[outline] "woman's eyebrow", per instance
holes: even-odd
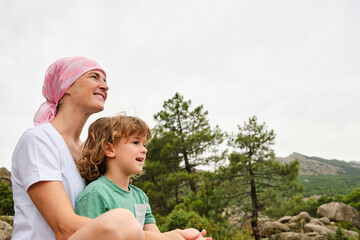
[[[101,77],[100,74],[94,71],[90,71],[92,72],[89,72],[89,74],[93,74],[96,75],[96,78],[100,78]],[[105,78],[103,78],[104,82],[107,82]]]

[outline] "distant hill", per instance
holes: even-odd
[[[299,153],[294,153],[286,157],[279,157],[275,158],[282,163],[287,163],[296,159],[300,160],[300,171],[299,175],[328,175],[349,174],[360,174],[360,161],[354,161],[348,162],[335,159],[328,160],[318,157],[310,157],[303,155]]]
[[[275,158],[282,163],[287,163],[297,158],[300,162],[299,183],[304,186],[303,196],[320,195],[325,194],[329,196],[333,196],[337,194],[342,194],[344,195],[349,193],[353,190],[360,187],[360,161],[354,161],[348,162],[335,159],[330,160],[317,157],[311,157],[298,153],[294,153],[286,157],[279,157]]]
[[[349,162],[352,167],[356,168],[360,168],[360,161],[351,161]]]

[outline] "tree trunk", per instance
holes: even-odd
[[[183,130],[180,118],[180,112],[178,108],[176,110],[177,119],[179,130],[179,136],[180,134],[182,145],[183,143],[182,151],[184,158],[185,166],[185,170],[190,174],[192,174],[192,169],[189,161],[187,149],[184,147],[185,143],[185,141],[182,135],[183,131]],[[189,183],[191,191],[193,191],[196,196],[197,194],[197,192],[196,183],[192,180],[190,178]]]
[[[185,168],[188,173],[191,174],[193,173],[191,168],[187,153],[184,149],[183,153],[185,164]],[[197,194],[197,190],[196,183],[191,179],[190,178],[189,183],[191,191],[193,191],[195,195]]]
[[[252,229],[255,240],[259,240],[260,238],[260,232],[258,226],[258,207],[256,190],[256,186],[254,178],[254,174],[250,166],[249,168],[250,177],[251,193],[252,205],[253,209],[252,213],[251,222]]]

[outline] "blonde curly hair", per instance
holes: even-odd
[[[140,136],[145,138],[145,142],[148,143],[152,137],[151,130],[145,122],[139,118],[132,116],[127,116],[123,114],[115,116],[99,118],[90,125],[88,131],[88,136],[82,146],[82,156],[78,162],[77,165],[80,175],[84,178],[87,184],[97,179],[105,173],[106,163],[106,157],[105,152],[106,144],[109,143],[115,147],[118,142],[123,138],[128,139],[133,136]]]

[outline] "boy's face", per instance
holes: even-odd
[[[131,136],[129,139],[123,138],[120,141],[114,148],[115,154],[115,160],[119,170],[124,174],[129,176],[129,177],[135,174],[140,174],[142,173],[145,162],[147,150],[145,146],[145,138],[142,136]]]

